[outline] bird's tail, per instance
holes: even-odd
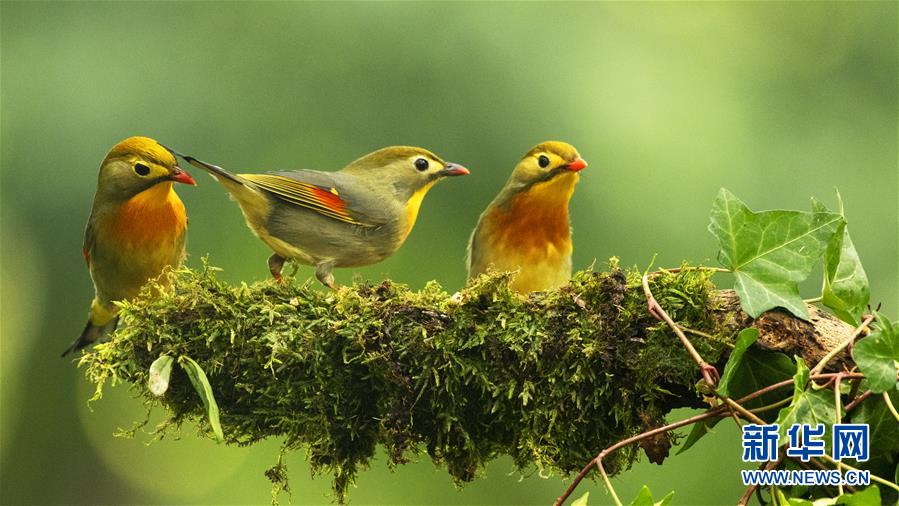
[[[105,338],[115,330],[119,319],[116,308],[111,309],[103,305],[95,298],[92,303],[90,315],[86,324],[82,332],[76,340],[60,355],[64,357],[69,354]]]
[[[188,155],[178,155],[192,165],[209,173],[223,183],[227,180],[240,185],[245,185],[245,181],[241,178],[229,172],[218,166],[204,162]]]

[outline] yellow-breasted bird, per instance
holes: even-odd
[[[546,290],[566,285],[570,279],[572,267],[571,257],[573,248],[571,240],[568,205],[581,171],[587,164],[572,145],[563,142],[547,141],[532,148],[516,166],[504,187],[481,215],[469,242],[468,255],[468,275],[469,279],[487,271],[490,266],[500,271],[518,271],[509,286],[520,293]]]
[[[82,333],[62,356],[95,342],[114,330],[118,319],[118,308],[112,303],[134,297],[148,280],[159,276],[165,267],[180,265],[185,255],[185,241],[187,218],[184,205],[173,189],[173,182],[195,185],[193,178],[179,167],[173,153],[148,137],[130,137],[115,145],[106,156],[100,167],[97,189],[85,231],[83,255],[95,287],[96,294],[91,305],[88,321]]]
[[[404,242],[414,225],[424,196],[435,183],[447,176],[464,175],[470,173],[464,166],[444,161],[429,151],[419,147],[396,146],[384,148],[363,156],[336,172],[301,170],[252,174],[233,174],[221,168],[185,155],[180,155],[196,167],[206,170],[221,183],[239,205],[250,229],[274,251],[268,261],[270,273],[281,282],[281,270],[286,259],[314,267],[317,279],[332,289],[336,288],[332,272],[333,267],[355,267],[376,263],[393,254]]]

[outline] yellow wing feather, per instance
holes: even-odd
[[[239,176],[250,181],[262,189],[287,202],[313,210],[323,215],[337,220],[356,225],[369,226],[353,218],[350,214],[346,205],[335,188],[320,186],[299,181],[287,177],[269,174],[240,174]]]

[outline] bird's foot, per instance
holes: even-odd
[[[268,260],[268,266],[271,273],[274,278],[278,283],[283,285],[284,283],[283,277],[281,273],[286,259],[282,257],[277,254],[272,254]]]

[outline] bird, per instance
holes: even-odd
[[[279,171],[249,174],[235,174],[191,156],[178,154],[192,165],[206,171],[222,184],[241,209],[247,225],[255,235],[274,252],[268,259],[268,269],[277,281],[283,283],[281,272],[286,261],[313,266],[316,278],[327,287],[337,290],[332,270],[336,267],[357,267],[376,263],[395,253],[405,241],[415,224],[423,198],[436,183],[448,176],[468,175],[470,171],[460,164],[444,161],[434,153],[419,147],[393,146],[383,148],[360,157],[339,171],[329,172],[310,170]]]
[[[100,165],[97,188],[84,236],[83,255],[95,288],[95,296],[91,303],[88,320],[80,336],[63,352],[64,356],[104,338],[115,329],[118,321],[118,309],[115,302],[133,298],[148,281],[158,277],[166,267],[179,267],[185,257],[185,242],[188,221],[184,205],[173,188],[174,182],[195,185],[195,180],[179,167],[173,154],[155,140],[147,137],[134,136],[124,139],[110,150]]]
[[[587,165],[574,146],[565,142],[547,141],[534,146],[516,165],[504,187],[480,216],[469,242],[467,259],[468,279],[472,279],[492,268],[498,271],[517,272],[510,282],[510,288],[520,293],[550,290],[567,284],[571,278],[573,248],[568,206],[581,172]]]

